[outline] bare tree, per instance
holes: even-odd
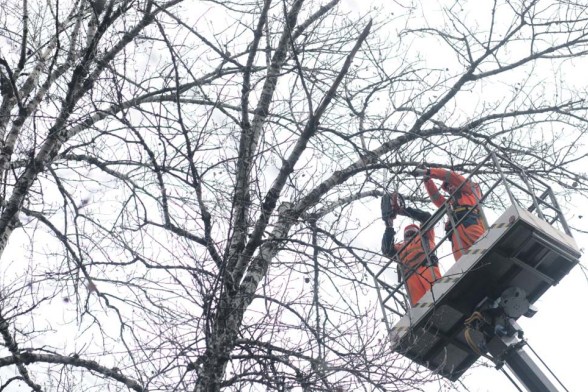
[[[336,0],[167,1],[11,1],[0,9],[0,136],[2,272],[0,330],[5,349],[0,361],[4,391],[21,382],[34,390],[294,390],[415,390],[435,376],[407,363],[389,349],[370,274],[383,262],[374,241],[363,242],[365,232],[378,233],[379,210],[365,218],[365,208],[393,182],[418,202],[425,202],[408,172],[421,162],[468,171],[490,150],[498,151],[556,185],[560,193],[586,195],[587,180],[580,166],[585,161],[586,107],[581,83],[564,78],[567,68],[586,60],[588,21],[583,5],[557,0],[488,1],[469,9],[457,2],[441,2],[435,11],[410,1],[357,18]],[[497,175],[489,167],[478,180]],[[421,18],[432,10],[442,18]]]

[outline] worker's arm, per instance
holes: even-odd
[[[457,188],[461,186],[465,181],[465,183],[461,189],[462,192],[472,192],[471,185],[470,181],[467,181],[465,177],[453,171],[439,168],[428,168],[428,173],[432,179],[433,178],[438,179],[448,183]]]
[[[431,179],[432,177],[437,178],[445,178],[446,171],[442,169],[433,169],[429,168],[417,167],[410,174],[416,177],[422,177],[428,194],[432,202],[438,207],[442,206],[446,200],[441,194],[435,183]]]
[[[406,207],[402,210],[403,215],[404,215],[418,221],[422,224],[426,222],[431,216],[431,214],[430,213],[416,208]]]
[[[406,207],[402,210],[403,215],[404,215],[420,222],[421,226],[432,216],[431,213],[416,208]],[[434,231],[432,227],[431,229],[427,231],[426,236],[430,239],[434,239]]]
[[[384,233],[383,238],[382,236],[381,250],[384,255],[390,257],[395,256],[396,252],[394,244],[394,238],[395,232],[392,226],[387,226]]]
[[[436,207],[440,207],[445,203],[446,199],[439,191],[439,190],[436,185],[431,179],[427,179],[424,183],[428,194],[431,200],[435,205]]]

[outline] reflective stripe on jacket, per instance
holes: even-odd
[[[422,241],[420,234],[417,234],[414,238],[413,237],[403,250],[405,242],[401,242],[394,245],[397,252],[399,252],[399,257],[402,264],[410,268],[414,268],[424,261],[426,257]],[[429,230],[425,236],[428,240],[428,247],[429,251],[435,247],[434,240],[434,230]]]

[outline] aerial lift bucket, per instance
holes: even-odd
[[[581,255],[551,189],[539,179],[532,178],[511,162],[506,161],[522,179],[508,179],[503,175],[482,195],[481,204],[500,184],[504,185],[511,204],[487,229],[486,233],[439,279],[414,307],[410,308],[402,298],[403,284],[392,285],[383,278],[388,265],[381,269],[375,278],[381,306],[393,350],[438,374],[455,382],[484,352],[472,348],[471,336],[467,332],[468,326],[466,322],[481,306],[496,306],[507,307],[512,314],[507,318],[513,322],[523,315],[532,316],[535,310],[532,305],[551,287],[557,284],[579,261]],[[436,212],[420,231],[426,231],[444,218],[449,207],[445,206]],[[492,154],[469,175],[474,176],[480,167],[493,162],[498,170],[505,165],[504,157],[501,166],[496,155]],[[523,193],[530,206],[523,207],[519,198]],[[537,181],[544,191],[535,195],[538,188]],[[448,234],[441,240],[447,240]]]

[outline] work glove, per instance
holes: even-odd
[[[398,192],[394,192],[391,194],[385,193],[381,200],[381,208],[382,218],[387,226],[393,226],[393,221],[397,215],[404,215],[404,209],[405,205],[404,198]]]
[[[393,196],[394,203],[395,209],[397,215],[406,215],[405,206],[405,202],[404,198],[400,193],[396,192],[395,192]]]
[[[426,181],[430,179],[430,169],[425,167],[417,167],[411,172],[410,173],[412,176],[417,177],[423,177],[423,181]]]
[[[393,220],[396,216],[396,212],[392,204],[391,196],[387,193],[382,196],[381,202],[381,210],[382,218],[387,226],[391,226]]]

